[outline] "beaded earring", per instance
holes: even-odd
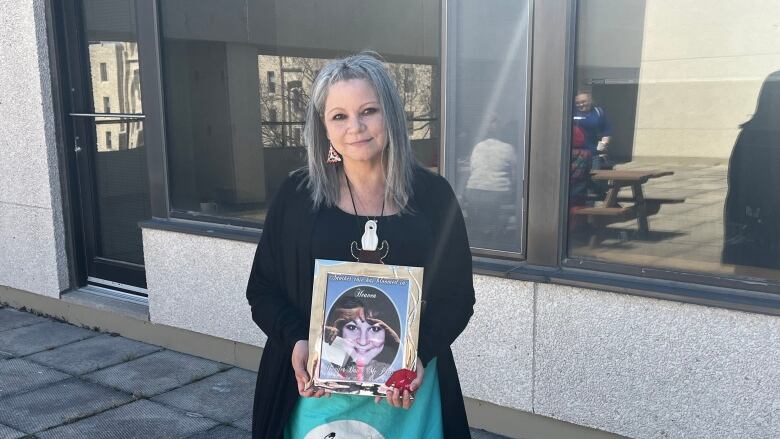
[[[331,164],[336,164],[342,161],[341,155],[339,154],[333,146],[329,141],[330,148],[329,146],[327,161],[326,159],[326,163]]]

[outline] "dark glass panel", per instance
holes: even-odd
[[[267,204],[287,174],[305,163],[305,147],[302,143],[304,112],[312,82],[325,60],[368,48],[376,50],[386,59],[401,91],[412,126],[412,145],[417,155],[426,166],[438,170],[439,38],[439,2],[431,0],[404,0],[396,2],[365,2],[355,0],[336,4],[298,1],[204,1],[162,0],[163,55],[171,203],[174,211],[200,214],[261,223]]]

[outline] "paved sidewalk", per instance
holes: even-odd
[[[250,438],[252,402],[256,373],[113,335],[81,328],[7,307],[0,307],[0,438],[82,439],[87,438],[166,438],[229,439]],[[474,439],[494,439],[502,437],[479,430],[472,430]]]

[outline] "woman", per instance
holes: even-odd
[[[253,438],[279,438],[305,414],[318,414],[342,405],[350,413],[378,413],[380,419],[392,419],[400,428],[421,419],[443,426],[444,438],[470,437],[464,405],[450,346],[464,328],[473,312],[474,297],[470,252],[463,217],[452,190],[444,178],[427,171],[415,163],[406,129],[405,112],[396,89],[384,65],[373,56],[362,54],[333,61],[321,69],[314,83],[307,112],[304,134],[308,150],[308,167],[292,174],[283,184],[270,206],[246,290],[254,320],[268,337],[259,368],[254,407]],[[375,408],[355,409],[349,405],[372,403],[369,398],[335,394],[328,400],[318,400],[325,392],[304,388],[308,378],[306,367],[314,258],[351,261],[351,242],[360,242],[366,220],[375,220],[380,241],[389,242],[385,263],[425,267],[422,297],[425,302],[421,317],[416,380],[411,385],[415,398],[408,392],[391,391]],[[422,405],[422,390],[428,391],[428,405]]]
[[[336,300],[331,309],[326,320],[325,334],[326,342],[332,345],[337,338],[341,339],[344,352],[349,359],[345,364],[335,364],[324,360],[320,368],[320,378],[324,379],[385,382],[393,371],[390,367],[397,356],[399,345],[400,319],[391,301],[383,292],[372,287],[362,286],[351,288]],[[362,299],[355,297],[355,293],[365,293],[375,296],[373,299]]]
[[[776,71],[766,78],[760,90],[756,110],[750,120],[742,125],[730,157],[728,171],[728,190],[724,207],[724,239],[722,253],[722,263],[736,265],[734,272],[751,274],[751,270],[740,266],[780,269],[780,231],[777,225],[780,220],[780,196],[776,193],[780,183],[780,111],[780,71]]]

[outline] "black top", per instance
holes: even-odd
[[[300,171],[293,174],[282,184],[269,209],[250,273],[246,294],[250,305],[253,319],[268,337],[259,366],[253,413],[253,438],[282,438],[284,427],[299,397],[291,363],[291,353],[296,341],[308,339],[314,255],[313,235],[319,213],[328,209],[318,210],[313,207],[310,193],[306,187],[306,172]],[[436,356],[444,425],[444,436],[453,439],[470,437],[462,394],[450,346],[466,326],[473,312],[474,296],[470,250],[462,213],[449,183],[442,177],[419,167],[414,170],[412,187],[414,192],[408,205],[431,230],[430,241],[424,256],[424,272],[418,355],[424,367]],[[342,251],[343,240],[339,240],[338,252]],[[379,234],[384,233],[384,226],[380,224]],[[393,245],[390,241],[390,253],[395,252]],[[410,238],[425,233],[411,233]],[[402,242],[412,242],[403,237]]]
[[[419,214],[405,213],[403,214],[369,218],[377,220],[377,233],[380,243],[387,240],[389,248],[388,254],[383,261],[385,264],[423,267],[426,261],[431,240],[431,227],[428,221]],[[323,208],[317,215],[312,236],[312,252],[315,259],[325,259],[345,261],[356,261],[350,251],[350,246],[353,241],[360,247],[367,217],[346,213],[336,206],[328,208]]]

